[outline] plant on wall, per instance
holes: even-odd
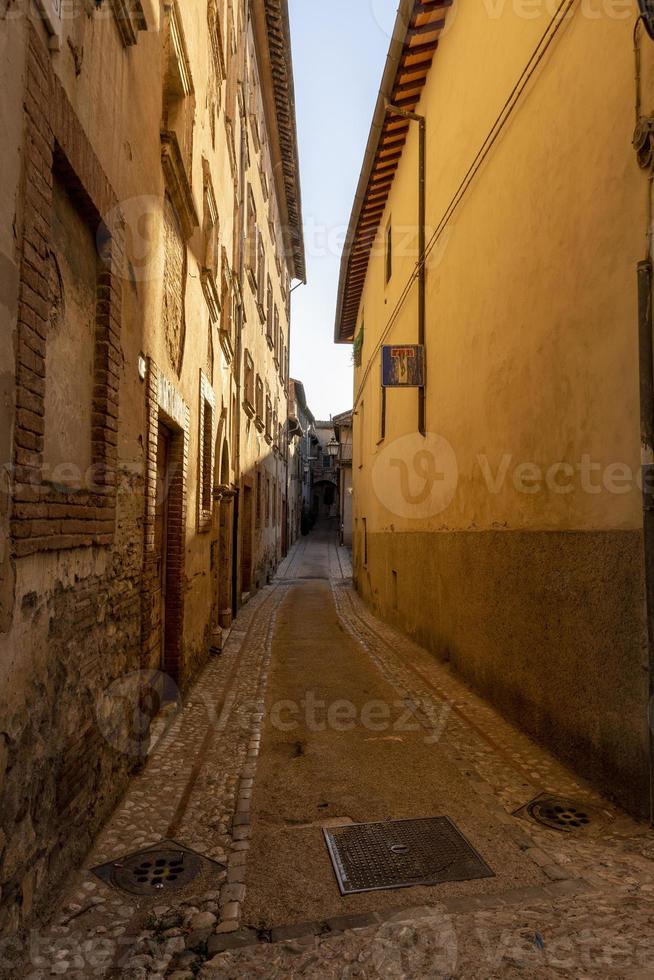
[[[362,325],[353,342],[353,363],[358,367],[361,365],[362,353],[364,338],[364,326]]]

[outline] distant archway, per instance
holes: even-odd
[[[335,482],[329,480],[316,482],[313,487],[313,509],[315,517],[319,520],[324,520],[330,518],[337,517],[339,512],[339,496],[338,487]]]

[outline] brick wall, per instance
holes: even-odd
[[[13,555],[18,556],[82,546],[111,544],[114,538],[119,387],[121,309],[122,229],[116,221],[111,231],[102,223],[101,214],[116,213],[116,197],[50,64],[49,55],[32,28],[30,32],[24,110],[25,130],[23,235],[20,274],[16,378],[16,413],[14,434],[11,527]],[[51,301],[50,266],[54,172],[65,187],[97,239],[100,257],[98,265],[92,417],[92,466],[75,489],[63,489],[43,479],[44,424],[47,344]]]
[[[24,105],[23,192],[17,227],[20,233],[20,283],[16,332],[15,415],[10,503],[10,549],[16,564],[16,595],[9,632],[3,636],[13,666],[0,695],[0,933],[11,933],[27,922],[40,901],[47,900],[74,862],[78,863],[124,787],[139,756],[124,751],[130,736],[127,717],[110,718],[117,702],[110,694],[116,679],[137,674],[140,659],[143,478],[122,467],[116,450],[120,406],[122,229],[118,221],[108,230],[99,216],[116,212],[116,197],[51,66],[50,56],[34,29],[29,27]],[[52,263],[53,179],[56,175],[97,240],[98,248],[91,413],[91,471],[77,487],[58,486],[45,480],[43,467],[47,345],[52,297]]]

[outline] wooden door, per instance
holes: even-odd
[[[170,481],[170,431],[160,423],[158,434],[157,459],[157,493],[154,528],[155,534],[155,549],[156,575],[153,584],[153,602],[155,623],[159,633],[159,648],[160,652],[159,667],[163,670],[165,659],[167,561],[168,543],[168,512]]]

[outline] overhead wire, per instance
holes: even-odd
[[[461,202],[474,178],[511,117],[526,86],[541,63],[559,32],[576,0],[562,0],[521,74],[504,104],[471,164],[444,212],[425,248],[424,255],[419,258],[370,357],[355,397],[353,409],[356,410],[362,395],[376,356],[397,319],[413,284],[417,279],[428,258],[444,232],[452,216]]]

